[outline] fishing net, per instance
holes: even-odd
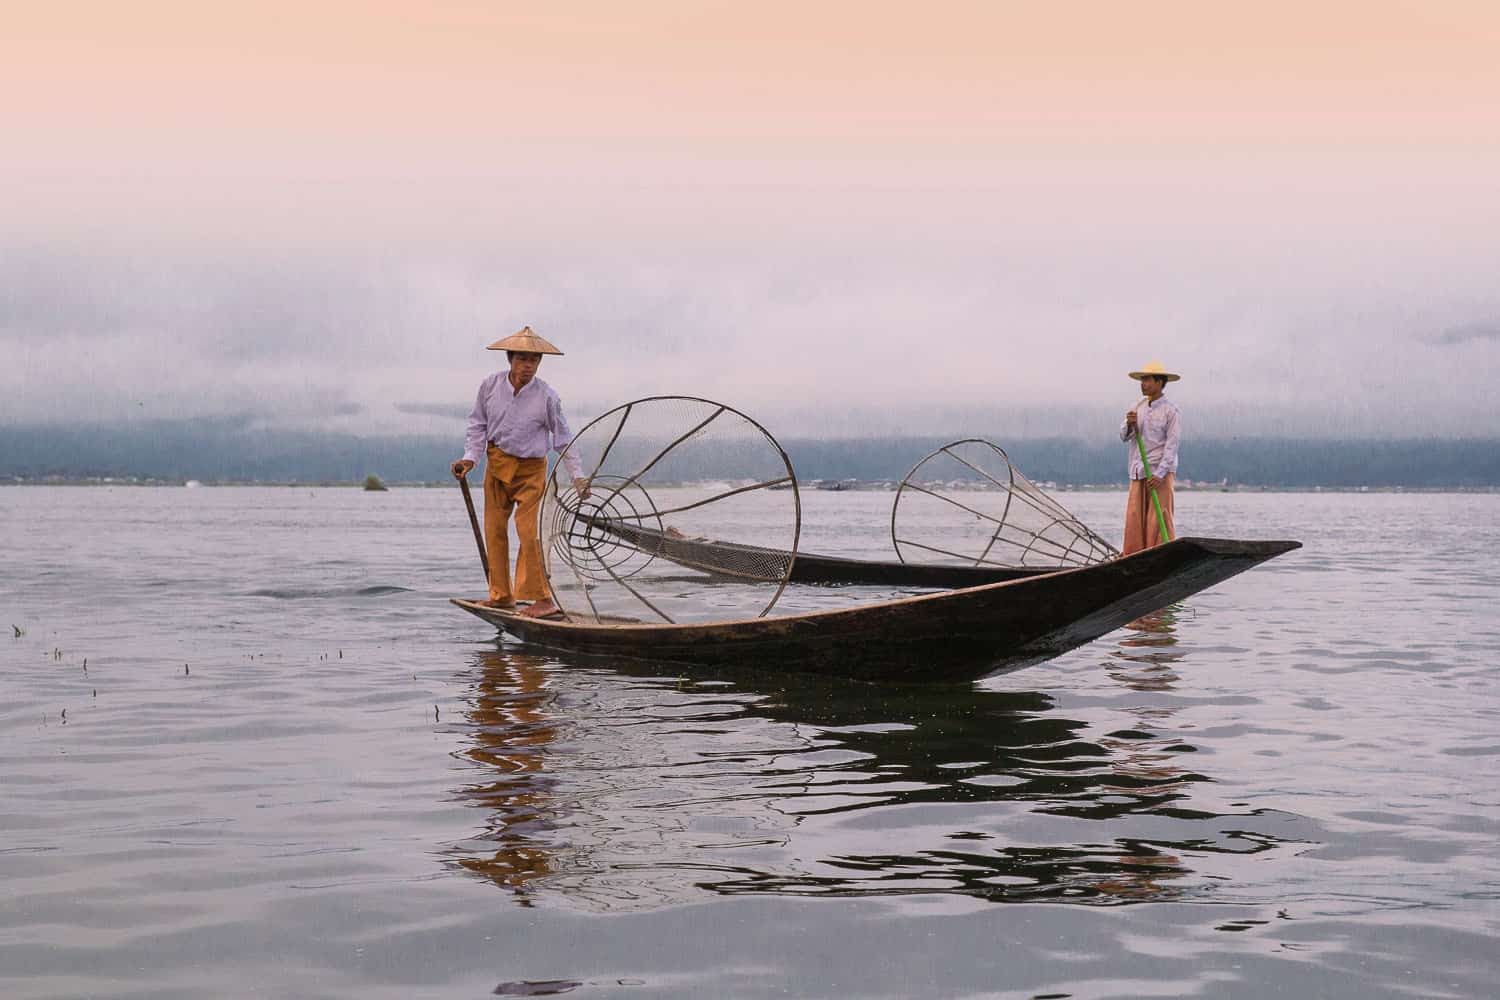
[[[790,573],[800,530],[800,499],[790,461],[775,440],[749,417],[720,403],[692,397],[671,396],[640,399],[607,412],[584,427],[569,446],[589,480],[589,496],[580,496],[561,461],[553,468],[543,500],[540,525],[547,576],[558,605],[574,620],[601,622],[626,620],[677,623],[764,616],[777,601]]]
[[[1002,449],[982,439],[968,439],[946,444],[920,461],[899,485],[892,511],[892,541],[902,562],[1042,568],[1062,568],[1094,564],[1118,555],[1118,551],[1044,492],[1016,468]]]

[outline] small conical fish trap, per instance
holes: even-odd
[[[892,509],[892,541],[902,562],[1005,567],[1060,568],[1093,564],[1116,556],[1119,552],[1017,470],[1002,449],[982,439],[966,439],[945,445],[920,461],[900,484]]]
[[[648,397],[613,409],[585,426],[569,445],[590,481],[590,496],[580,497],[561,462],[554,467],[544,494],[540,525],[547,577],[558,605],[574,620],[601,622],[620,620],[682,623],[764,616],[776,602],[790,575],[800,530],[800,499],[790,461],[777,442],[756,421],[721,403],[693,397]]]

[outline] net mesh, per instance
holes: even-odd
[[[576,492],[561,462],[554,469],[542,502],[541,531],[547,574],[556,600],[571,619],[600,622],[619,620],[683,623],[765,615],[776,602],[790,573],[800,529],[800,501],[791,465],[777,442],[750,418],[718,402],[674,396],[642,399],[611,410],[581,429],[570,446],[590,481],[587,498]]]
[[[1012,465],[1005,451],[986,440],[970,439],[947,444],[922,460],[900,484],[892,509],[892,541],[902,562],[1042,568],[1061,568],[1094,564],[1118,555],[1118,550],[1077,519]]]

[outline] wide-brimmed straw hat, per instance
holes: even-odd
[[[1150,376],[1163,378],[1169,382],[1180,380],[1180,375],[1168,372],[1159,361],[1151,361],[1142,369],[1129,373],[1129,379],[1138,380]]]
[[[498,350],[555,355],[560,356],[564,353],[548,341],[533,332],[529,326],[525,326],[519,331],[488,345],[487,350]]]

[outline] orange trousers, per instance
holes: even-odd
[[[547,596],[538,523],[539,509],[546,481],[547,469],[545,457],[519,459],[490,444],[487,451],[484,485],[484,529],[489,571],[489,598],[498,601],[520,600],[535,601]],[[514,511],[519,544],[514,592],[511,585],[508,525]]]
[[[1142,480],[1131,480],[1127,504],[1122,554],[1127,555],[1162,543],[1154,506]],[[1176,533],[1174,521],[1174,474],[1167,474],[1162,480],[1157,492],[1169,536],[1175,539]]]

